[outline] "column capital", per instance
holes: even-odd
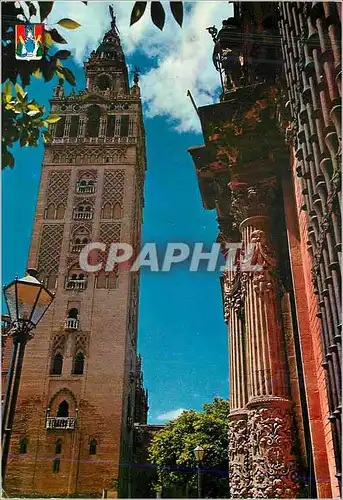
[[[277,197],[277,183],[275,177],[252,184],[244,183],[230,183],[229,186],[231,190],[231,213],[238,226],[245,220],[251,217],[257,217],[259,216],[270,217],[272,212],[274,203]]]

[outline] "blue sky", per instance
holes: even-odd
[[[168,417],[177,415],[180,409],[201,409],[204,403],[211,401],[216,396],[228,397],[228,361],[226,328],[223,322],[219,273],[202,271],[190,272],[186,265],[177,265],[168,273],[153,273],[144,268],[141,277],[139,321],[139,351],[143,358],[144,381],[149,393],[149,423],[162,423]],[[167,48],[173,32],[160,33],[156,28],[148,26],[146,36],[153,30],[148,46],[142,49],[139,37],[128,46],[123,33],[122,39],[129,67],[139,64],[142,73],[141,82],[147,140],[147,163],[143,236],[143,242],[163,243],[180,241],[185,243],[202,242],[209,245],[217,238],[216,212],[203,210],[193,163],[186,148],[203,143],[195,112],[189,102],[184,88],[176,89],[173,99],[176,106],[183,106],[179,111],[163,100],[162,84],[168,88],[168,81],[161,82],[161,69],[170,67],[165,54],[158,52],[158,38]],[[3,283],[8,283],[16,274],[23,275],[25,271],[39,182],[43,148],[42,144],[37,148],[16,148],[14,152],[16,164],[14,170],[6,169],[2,176],[3,225],[2,229]],[[213,101],[202,102],[205,94],[217,95],[219,78],[208,64],[211,60],[211,51],[204,52],[203,80],[184,81],[183,85],[190,86],[197,100],[205,104]],[[90,40],[81,52],[77,39],[72,40],[76,47],[73,60],[69,64],[76,77],[77,89],[84,89],[85,79],[80,61],[96,44],[102,29],[95,40]],[[48,106],[56,80],[48,84],[34,79],[28,88],[29,96]],[[201,13],[192,11],[191,4],[188,24],[180,36],[194,40],[192,23]],[[211,10],[211,17],[218,15],[217,26],[221,24],[224,3],[213,2],[219,4],[219,8]],[[123,9],[121,32],[125,32],[127,20]],[[103,27],[109,22],[103,10]],[[72,12],[68,17],[78,20]],[[169,24],[174,20],[166,18]],[[209,36],[204,30],[203,37]]]

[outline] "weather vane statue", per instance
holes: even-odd
[[[114,32],[116,32],[119,36],[119,31],[117,26],[116,23],[116,16],[114,15],[114,11],[112,6],[110,4],[109,8],[111,19],[111,27]]]

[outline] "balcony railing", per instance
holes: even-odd
[[[78,185],[77,183],[76,188],[76,192],[79,194],[90,194],[95,192],[95,185],[87,185],[89,186],[82,185]]]
[[[87,279],[73,279],[67,278],[66,281],[65,288],[69,290],[82,290],[86,288],[87,286]]]
[[[74,143],[93,143],[100,144],[105,142],[108,143],[116,143],[123,144],[128,143],[132,144],[137,142],[137,137],[124,137],[116,136],[114,137],[80,137],[76,138],[64,137],[55,137],[51,140],[53,144]]]
[[[86,244],[75,244],[73,245],[72,246],[72,253],[80,253],[82,249],[85,245]]]
[[[68,330],[77,330],[79,327],[79,320],[74,318],[67,318],[65,321],[65,329]]]
[[[83,219],[92,219],[93,217],[93,213],[88,211],[84,211],[86,212],[74,212],[74,219],[78,220]]]
[[[46,429],[54,429],[59,430],[63,429],[68,430],[74,430],[76,425],[76,417],[47,417],[46,420]]]

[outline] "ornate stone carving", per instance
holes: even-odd
[[[226,323],[229,318],[232,311],[234,311],[240,319],[244,318],[244,311],[245,291],[246,293],[245,284],[245,280],[242,280],[242,276],[238,272],[232,280],[229,279],[228,273],[224,271],[223,276],[223,289],[224,311],[224,319]]]
[[[252,216],[270,216],[270,212],[277,195],[277,190],[276,181],[274,178],[264,182],[258,183],[252,186],[247,184],[239,183],[229,185],[232,194],[231,203],[231,212],[237,224],[239,224],[244,220]]]
[[[252,480],[251,497],[256,498],[296,498],[299,491],[299,484],[296,472],[296,461],[291,452],[293,446],[292,425],[292,416],[289,401],[284,400],[280,406],[265,407],[253,409],[249,412],[248,423],[248,428],[249,440],[248,445],[251,451],[252,469]]]
[[[250,496],[250,472],[249,453],[248,440],[247,417],[246,415],[240,415],[229,421],[228,428],[228,438],[229,448],[228,452],[229,466],[229,474],[230,496],[232,498],[246,498]]]
[[[52,159],[53,163],[82,164],[116,163],[118,163],[128,156],[126,148],[115,148],[93,147],[86,147],[78,146],[74,148],[68,147],[68,153],[63,149],[57,149],[52,152]],[[75,142],[77,142],[78,138],[75,138]]]
[[[275,258],[271,254],[271,252],[266,242],[266,233],[261,230],[254,230],[250,236],[250,242],[254,245],[250,262],[250,266],[256,266],[257,268],[253,273],[253,287],[256,293],[259,294],[272,290],[274,285],[274,280],[272,276],[273,271],[275,275],[276,262]]]

